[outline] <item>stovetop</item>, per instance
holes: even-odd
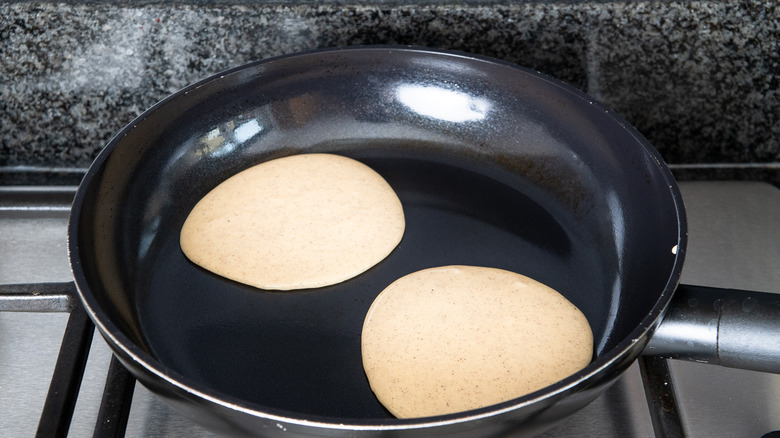
[[[772,432],[780,429],[780,375],[722,368],[710,365],[642,357],[596,401],[540,436],[548,438],[570,436],[603,437],[645,437],[668,436],[713,437],[750,437],[775,436]],[[682,279],[683,283],[780,293],[780,191],[772,185],[754,182],[684,182],[680,183],[689,221],[689,247]],[[64,299],[45,302],[32,295],[29,302],[0,290],[0,310],[17,310],[0,312],[0,436],[19,437],[35,435],[41,420],[64,333],[73,303]],[[71,276],[67,259],[66,236],[67,217],[75,187],[0,187],[0,284],[54,283],[54,287],[67,289]],[[126,437],[213,437],[165,405],[141,385],[125,385],[131,401],[125,423],[117,428],[96,428],[96,423],[117,421],[103,415],[104,393],[112,352],[97,334],[92,341],[68,431],[69,437],[110,436],[124,432]]]

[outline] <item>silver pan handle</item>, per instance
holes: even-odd
[[[684,285],[680,284],[665,317],[642,354],[720,365],[727,367],[753,370],[780,374],[780,294]]]

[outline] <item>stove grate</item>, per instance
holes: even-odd
[[[0,285],[0,311],[39,312],[69,312],[69,316],[53,375],[36,433],[36,437],[67,437],[94,333],[94,326],[78,299],[75,284],[71,282],[56,283],[39,283]],[[640,369],[655,434],[658,438],[676,438],[685,436],[682,426],[666,359],[645,356],[639,358]],[[119,361],[112,355],[93,436],[97,438],[124,437],[135,385],[135,380]]]
[[[36,432],[36,437],[67,437],[79,392],[94,332],[94,326],[78,299],[75,284],[71,282],[40,283],[0,285],[0,311],[45,312],[68,312],[69,316],[51,381]],[[112,357],[94,434],[94,438],[123,437],[125,432],[135,381],[118,361]]]

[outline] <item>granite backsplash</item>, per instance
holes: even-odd
[[[171,2],[7,2],[0,5],[0,182],[13,180],[12,175],[46,172],[80,175],[112,135],[154,103],[190,83],[253,60],[309,49],[362,44],[400,44],[452,49],[496,57],[536,69],[578,87],[617,112],[644,134],[681,177],[744,178],[780,181],[780,5],[774,1],[622,1],[384,2],[313,2],[185,1]]]

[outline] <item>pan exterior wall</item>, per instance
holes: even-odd
[[[5,2],[0,9],[0,183],[24,183],[43,171],[76,180],[115,133],[154,103],[190,83],[251,61],[316,48],[363,44],[408,44],[469,52],[494,57],[530,67],[572,84],[618,112],[648,138],[681,178],[717,177],[759,179],[780,182],[780,6],[772,0],[727,1],[462,2],[292,2],[284,3],[226,1],[142,2],[134,4]]]

